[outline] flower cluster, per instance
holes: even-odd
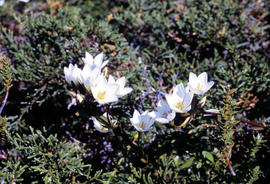
[[[150,130],[155,122],[158,122],[162,124],[167,124],[171,122],[175,119],[177,113],[186,114],[193,108],[193,100],[195,95],[203,95],[214,85],[213,81],[208,82],[207,72],[202,73],[198,76],[191,72],[189,75],[189,81],[186,87],[181,83],[173,87],[173,92],[170,94],[165,94],[163,99],[161,99],[157,104],[156,111],[147,111],[141,112],[134,110],[133,116],[130,120],[135,129],[140,132],[145,132]],[[65,78],[68,83],[72,83],[76,85],[80,84],[84,86],[88,92],[90,92],[98,104],[106,104],[118,101],[118,99],[126,95],[133,90],[129,87],[125,87],[126,79],[122,77],[116,80],[110,74],[107,79],[102,71],[108,63],[108,60],[103,62],[103,53],[98,54],[95,58],[90,54],[87,51],[83,59],[84,65],[82,70],[76,65],[71,64],[67,67],[64,67]],[[107,113],[98,118],[92,117],[94,127],[99,131],[103,133],[107,133],[110,126],[114,126],[116,124],[111,115]],[[218,113],[218,110],[212,110],[205,111],[208,113]],[[206,98],[204,97],[198,105],[205,103]],[[192,118],[186,118],[190,120]]]
[[[189,76],[189,81],[187,86],[185,88],[182,83],[177,85],[173,88],[173,94],[165,94],[166,101],[162,99],[158,102],[157,106],[157,110],[152,112],[146,111],[141,114],[136,110],[135,110],[132,118],[130,119],[132,124],[138,131],[142,132],[150,130],[155,121],[156,121],[162,124],[167,124],[174,120],[176,113],[186,113],[190,111],[192,107],[193,95],[203,95],[214,85],[213,81],[208,82],[207,75],[205,71],[197,77],[192,71]]]
[[[132,91],[133,88],[125,87],[126,80],[124,76],[116,80],[110,75],[108,79],[107,79],[102,72],[102,69],[106,66],[109,61],[108,60],[103,62],[103,53],[98,54],[95,58],[89,53],[87,51],[84,58],[82,58],[84,65],[83,69],[81,69],[76,65],[69,64],[69,66],[64,68],[64,72],[66,81],[71,84],[72,83],[76,85],[81,84],[86,88],[88,92],[91,92],[96,101],[100,104],[105,104],[118,101],[118,97],[119,98],[126,95]]]

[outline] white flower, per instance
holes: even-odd
[[[149,131],[152,127],[155,121],[155,113],[153,112],[146,111],[141,114],[136,110],[135,110],[132,118],[130,118],[130,120],[132,124],[135,128],[137,131],[142,132]]]
[[[175,112],[171,110],[170,106],[163,100],[160,100],[158,103],[157,107],[156,118],[157,116],[156,121],[162,124],[166,124],[173,120],[174,119],[176,114]]]
[[[125,87],[126,80],[125,77],[122,77],[118,79],[115,82],[115,80],[110,74],[108,81],[111,84],[116,84],[118,87],[116,91],[116,95],[119,97],[125,96],[126,95],[132,91],[132,88],[128,87]]]
[[[20,2],[24,2],[25,3],[29,2],[29,0],[19,0]]]
[[[3,5],[5,2],[5,0],[0,0],[0,6],[4,6]]]
[[[208,82],[207,75],[207,73],[205,72],[202,73],[197,77],[194,73],[190,72],[189,77],[189,81],[188,85],[191,91],[196,94],[201,95],[207,92],[214,84],[214,82],[212,81]]]
[[[90,91],[91,87],[95,86],[98,82],[100,78],[101,74],[102,76],[100,68],[96,67],[92,67],[88,65],[85,65],[81,73],[81,76],[82,82],[87,90]]]
[[[97,130],[100,132],[105,133],[109,132],[109,129],[105,127],[104,126],[103,124],[94,117],[92,117],[93,123],[94,121],[94,126],[96,129]]]
[[[74,66],[71,64],[70,63],[68,68],[66,67],[64,67],[64,72],[66,81],[69,83],[73,82],[75,84],[81,83],[82,82],[81,77],[81,69],[78,68],[76,64]]]
[[[101,69],[105,66],[106,66],[109,61],[110,60],[107,60],[103,62],[103,53],[98,54],[94,59],[93,57],[90,53],[86,52],[85,54],[85,58],[82,58],[83,62],[84,60],[85,65],[93,66],[97,67]]]
[[[96,85],[91,87],[92,94],[96,101],[100,104],[104,104],[108,103],[115,102],[119,99],[118,98],[116,95],[116,91],[118,87],[116,84],[109,84],[107,80],[104,76],[101,75],[99,81]]]
[[[166,94],[166,98],[167,102],[172,110],[178,113],[184,113],[188,112],[191,108],[191,104],[193,97],[193,93],[189,92],[189,91],[186,87],[185,89],[182,83],[173,88],[173,93],[171,94]]]

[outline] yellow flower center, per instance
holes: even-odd
[[[178,110],[182,111],[184,108],[184,103],[183,105],[182,101],[179,101],[175,106]]]
[[[163,115],[164,118],[167,118],[168,114],[169,113],[164,112]]]
[[[107,130],[107,128],[106,128],[101,125],[100,129],[103,131],[103,130]]]
[[[100,100],[104,100],[106,97],[106,91],[99,91],[97,95],[97,98]]]
[[[144,121],[143,121],[139,123],[138,127],[144,130],[146,127]]]
[[[203,87],[199,84],[198,83],[195,89],[195,90],[199,90]]]

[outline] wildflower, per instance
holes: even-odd
[[[191,91],[196,94],[201,95],[202,95],[208,91],[214,84],[214,82],[212,81],[208,82],[207,79],[208,81],[207,73],[205,72],[201,73],[197,78],[196,74],[195,74],[191,72],[189,75],[189,81],[188,85]]]
[[[142,132],[149,131],[152,127],[152,126],[155,121],[155,113],[153,112],[146,111],[141,114],[136,110],[135,110],[132,118],[130,118],[130,120],[132,124],[135,128],[137,131]]]
[[[3,5],[5,2],[5,0],[0,0],[0,6],[4,6]]]
[[[96,129],[97,130],[102,133],[106,133],[109,132],[109,129],[107,128],[99,121],[94,117],[92,117],[93,123],[94,121],[94,126]]]
[[[172,94],[168,94],[165,96],[167,101],[167,102],[172,110],[179,113],[184,113],[188,112],[191,108],[191,103],[193,98],[193,94],[191,91],[190,93],[186,87],[185,89],[182,83],[173,88],[173,92]]]
[[[66,81],[69,83],[73,82],[75,84],[81,83],[82,82],[81,77],[81,69],[78,68],[76,64],[74,66],[71,64],[70,63],[68,68],[66,67],[64,67],[64,72]]]
[[[103,53],[98,54],[94,59],[93,57],[90,53],[86,52],[85,54],[85,58],[82,58],[83,62],[84,60],[85,65],[93,66],[97,67],[101,69],[105,66],[106,66],[109,61],[110,60],[107,60],[103,62]]]
[[[98,80],[99,81],[96,85],[91,87],[92,94],[96,101],[100,104],[104,104],[108,103],[115,102],[119,99],[118,98],[116,95],[116,91],[118,87],[116,84],[112,84],[108,83],[107,79],[106,79],[102,74]]]
[[[82,82],[87,90],[89,91],[92,89],[90,88],[94,86],[98,83],[98,79],[100,79],[101,74],[102,76],[100,68],[96,67],[92,67],[88,65],[85,65],[83,69],[82,68],[81,77]]]
[[[128,87],[125,87],[126,80],[125,77],[122,77],[118,79],[115,82],[115,80],[110,74],[108,81],[111,84],[116,84],[118,87],[116,91],[116,95],[119,97],[125,96],[126,95],[132,91],[132,88]]]
[[[174,119],[176,114],[175,112],[171,110],[170,106],[163,100],[161,100],[158,102],[156,116],[157,116],[156,121],[162,124],[166,124],[173,120]]]

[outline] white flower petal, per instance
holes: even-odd
[[[157,118],[156,121],[162,124],[168,124],[170,121],[168,119],[164,118]]]
[[[191,105],[188,106],[181,111],[181,113],[186,113],[191,110]]]
[[[168,120],[171,121],[175,118],[176,114],[174,111],[170,113],[167,117]]]
[[[220,114],[220,111],[216,109],[209,109],[204,111],[207,113]]]
[[[197,82],[197,78],[196,74],[195,74],[191,72],[190,71],[189,78],[189,83],[192,87],[193,88],[194,86],[194,89],[197,83],[196,80]]]
[[[126,81],[125,77],[120,77],[122,78],[117,79],[117,81],[116,81],[118,85],[123,86],[124,88]]]
[[[94,117],[92,117],[93,123],[94,121],[94,126],[96,129],[97,130],[102,133],[105,133],[109,132],[109,129],[103,126],[101,122],[100,122]]]
[[[28,0],[18,0],[21,2],[28,3],[30,1]]]
[[[185,89],[183,84],[181,84],[183,83],[179,84],[174,88],[175,92],[174,90],[173,94],[179,96],[180,98],[184,98],[185,92],[186,94],[186,89]]]
[[[0,0],[0,6],[4,6],[3,5],[5,2],[5,0]]]
[[[103,53],[101,53],[97,55],[94,60],[94,64],[101,67],[103,60]]]
[[[136,110],[135,109],[133,116],[134,117],[138,119],[138,118],[140,115],[140,113]]]
[[[198,77],[198,81],[202,84],[207,84],[207,74],[208,73],[205,72],[201,73]]]
[[[211,82],[207,83],[207,85],[205,89],[205,92],[209,90],[214,84],[214,81],[209,81]]]
[[[125,87],[127,88],[122,89],[121,94],[120,96],[124,96],[131,92],[132,92],[133,89],[129,87]]]
[[[108,64],[109,60],[108,60],[107,60],[103,62],[101,66],[102,69],[104,67]]]
[[[66,81],[70,84],[72,80],[71,75],[71,70],[69,66],[69,68],[65,67],[64,68],[64,72]]]
[[[165,96],[166,100],[170,107],[171,109],[172,107],[174,103],[173,104],[174,100],[174,95],[172,94],[166,94]]]
[[[85,58],[82,58],[82,60],[83,60],[85,65],[93,65],[94,64],[94,60],[92,55],[86,51],[85,54]]]
[[[184,103],[186,103],[186,105],[190,105],[193,99],[193,93],[187,93],[184,100]]]
[[[114,83],[112,84],[116,83],[115,78],[114,80],[113,76],[109,75],[108,82],[110,83]]]

